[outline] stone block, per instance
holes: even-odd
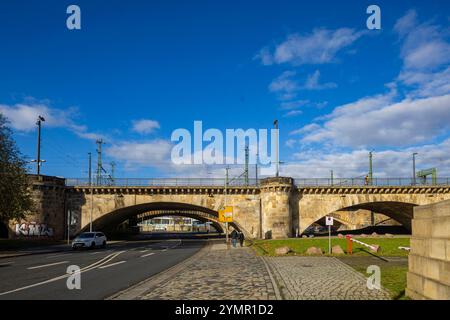
[[[285,255],[291,252],[292,252],[291,248],[287,246],[283,246],[285,247],[280,247],[275,249],[275,254],[278,255]]]
[[[443,217],[439,218],[436,218],[432,219],[432,236],[433,238],[437,238],[450,239],[450,217]]]
[[[414,219],[412,221],[412,232],[413,236],[418,237],[426,238],[431,237],[432,229],[432,220],[430,219],[422,219],[418,220]]]
[[[323,255],[323,253],[321,249],[317,247],[311,247],[307,249],[306,252],[307,255]]]
[[[446,259],[446,240],[442,239],[432,239],[430,240],[429,257],[431,257],[431,258],[445,261]]]
[[[338,245],[336,245],[332,247],[332,254],[337,255],[344,255],[345,253],[342,248]]]

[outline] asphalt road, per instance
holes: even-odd
[[[110,245],[104,249],[85,250],[17,257],[0,260],[0,300],[9,299],[69,300],[76,299],[90,300],[95,299],[104,299],[176,264],[193,255],[205,244],[205,240],[174,239],[172,240],[151,240],[127,242]],[[77,265],[81,270],[81,289],[75,289],[69,290],[66,283],[68,279],[67,268],[72,265]]]

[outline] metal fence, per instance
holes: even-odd
[[[450,178],[439,178],[434,181],[430,178],[425,180],[421,179],[403,178],[375,178],[371,181],[367,181],[363,178],[337,178],[333,179],[327,178],[294,178],[295,185],[299,187],[310,187],[331,186],[336,187],[343,186],[407,186],[450,185]],[[141,187],[150,186],[160,187],[167,186],[184,186],[221,187],[225,186],[225,178],[119,178],[115,179],[102,179],[102,181],[93,181],[91,185],[96,186]],[[229,182],[228,186],[259,186],[260,179],[235,179]],[[65,185],[72,186],[90,186],[88,178],[68,178]]]
[[[93,186],[116,186],[120,187],[147,186],[155,186],[159,187],[170,186],[210,186],[221,187],[225,186],[226,178],[118,178],[116,179],[103,179],[99,182],[95,181],[91,182]],[[255,186],[259,183],[257,179],[235,179],[229,182],[228,186]],[[71,178],[66,180],[66,185],[71,186],[89,186],[89,180],[85,178]]]
[[[374,178],[368,181],[364,178],[319,178],[315,179],[295,178],[295,185],[299,187],[331,186],[339,187],[340,186],[411,186],[444,185],[449,185],[450,181],[450,178],[439,178],[434,181],[430,178],[425,180],[417,178],[418,179],[408,178]]]

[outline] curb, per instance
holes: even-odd
[[[212,242],[208,241],[205,246],[193,255],[177,264],[150,277],[136,284],[109,297],[105,298],[105,300],[140,300],[146,293],[150,291],[155,287],[171,278],[173,275],[182,270],[194,260],[201,256],[205,255],[210,250]]]
[[[273,275],[270,267],[263,257],[258,257],[262,260],[265,266],[268,273],[273,286],[276,298],[276,300],[283,300],[283,299],[277,284]]]

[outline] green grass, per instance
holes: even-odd
[[[293,255],[305,255],[306,250],[310,247],[320,247],[324,253],[328,252],[328,238],[302,238],[300,239],[268,240],[255,240],[252,246],[259,255],[275,256],[275,249],[279,247],[288,246],[293,250]],[[404,246],[409,247],[409,238],[354,238],[369,244],[375,244],[380,245],[380,249],[377,254],[383,256],[407,256],[409,252],[397,248],[400,246]],[[353,256],[369,255],[370,249],[356,243],[353,243]],[[333,238],[331,244],[333,245],[340,245],[342,249],[346,252],[346,239]]]
[[[407,285],[407,280],[406,275],[408,270],[408,266],[398,266],[384,265],[380,265],[381,277],[381,285],[390,292],[392,299],[397,300],[405,300],[409,299],[405,296],[405,289]],[[353,268],[361,273],[367,277],[367,266],[360,265],[362,266],[353,266]]]

